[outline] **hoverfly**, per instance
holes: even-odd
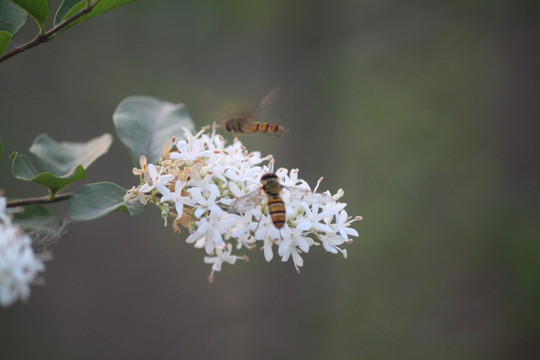
[[[286,219],[285,205],[280,195],[281,191],[283,187],[279,182],[277,175],[273,173],[266,173],[261,177],[261,181],[262,189],[268,197],[267,204],[272,222],[277,229],[281,229],[284,226]]]
[[[232,209],[238,212],[243,212],[251,207],[255,206],[266,197],[268,210],[273,224],[278,230],[282,229],[287,221],[286,216],[285,204],[282,198],[281,193],[282,189],[286,189],[295,197],[304,199],[310,194],[314,200],[321,202],[326,202],[331,200],[329,193],[314,193],[307,189],[298,187],[293,187],[282,185],[275,173],[265,173],[260,177],[261,187],[246,194],[237,199],[232,205]]]
[[[228,117],[220,122],[227,132],[234,132],[238,134],[237,136],[244,134],[251,134],[255,132],[265,132],[272,135],[280,135],[288,129],[280,125],[254,121],[254,118],[260,115],[270,107],[278,96],[279,91],[279,87],[275,87],[262,98],[257,103],[247,114]]]

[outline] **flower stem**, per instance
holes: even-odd
[[[64,194],[59,194],[54,197],[51,200],[50,196],[37,197],[31,198],[20,199],[8,201],[6,206],[9,208],[20,206],[43,204],[53,203],[62,201],[67,200],[74,194],[72,193],[62,193]]]
[[[80,18],[85,15],[91,12],[98,1],[97,1],[82,9],[71,17],[65,20],[54,27],[48,31],[43,33],[41,32],[37,35],[33,39],[19,47],[15,48],[1,56],[0,57],[0,63],[20,53],[30,49],[40,44],[48,41],[61,30]]]

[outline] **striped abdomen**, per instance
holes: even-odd
[[[280,134],[286,131],[287,129],[282,126],[279,125],[260,122],[253,122],[249,133],[252,133],[257,131],[262,132],[266,132],[272,134]]]
[[[273,173],[267,173],[261,176],[261,182],[263,191],[267,194],[268,198],[267,205],[269,209],[270,216],[274,225],[277,229],[281,229],[284,225],[286,220],[286,215],[285,206],[280,194],[282,186],[279,182],[277,175]]]
[[[265,132],[274,135],[279,135],[287,130],[285,127],[278,125],[260,122],[254,122],[251,118],[247,117],[231,117],[221,122],[223,126],[227,132],[233,132],[243,134],[251,134],[255,132]]]
[[[281,229],[284,225],[286,220],[286,215],[284,202],[279,195],[269,195],[267,204],[269,209],[270,216],[274,225],[277,229]]]

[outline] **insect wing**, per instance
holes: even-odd
[[[316,203],[322,204],[326,204],[332,201],[332,198],[330,194],[326,192],[324,193],[313,192],[310,190],[305,188],[293,186],[288,186],[282,185],[288,192],[288,197],[290,201],[298,200],[309,204]]]
[[[256,189],[242,196],[235,200],[231,206],[232,211],[239,213],[243,213],[249,210],[254,208],[258,205],[264,200],[266,196],[261,189]]]
[[[255,117],[260,115],[269,108],[270,108],[278,96],[280,88],[279,87],[275,87],[269,91],[264,97],[259,100],[255,106],[251,109],[247,115],[247,117]]]
[[[244,118],[242,118],[240,124],[240,132],[246,134],[252,133],[255,131],[254,126],[255,128],[252,118],[246,117]]]

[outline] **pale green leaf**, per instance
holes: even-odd
[[[58,25],[60,23],[66,19],[66,15],[73,9],[76,7],[77,11],[81,10],[86,5],[86,1],[84,0],[64,0],[60,6],[59,6],[55,15],[54,22],[54,26]]]
[[[92,11],[78,19],[65,28],[68,28],[83,21],[102,14],[115,8],[126,4],[135,0],[100,0],[97,4],[92,10]],[[54,24],[56,25],[67,19],[71,17],[80,11],[86,6],[86,2],[83,1],[65,0],[61,5],[56,15],[54,20]]]
[[[28,17],[27,12],[20,7],[16,5],[10,0],[0,0],[0,31],[6,31],[10,33],[14,36],[26,22]]]
[[[26,232],[31,233],[38,233],[42,235],[46,235],[50,234],[58,229],[62,222],[60,218],[50,213],[46,208],[41,205],[29,205],[20,207],[20,210],[13,213],[13,221]]]
[[[116,184],[109,182],[101,182],[86,185],[82,187],[73,194],[68,203],[68,215],[72,220],[81,221],[92,220],[106,215],[119,209],[133,216],[140,214],[144,209],[143,204],[126,204],[124,201],[126,190]]]
[[[57,176],[62,176],[71,172],[75,168],[80,165],[86,169],[98,158],[107,152],[112,142],[112,136],[108,133],[84,143],[68,142],[57,142],[46,134],[42,134],[37,137],[31,147],[30,150],[38,159],[45,170]]]
[[[125,99],[120,103],[113,115],[114,124],[119,138],[128,148],[134,163],[138,165],[141,156],[146,156],[149,163],[156,163],[163,154],[164,146],[174,135],[178,140],[184,137],[184,128],[194,130],[194,125],[189,116],[184,104],[174,104],[151,97],[145,96],[133,96]]]
[[[60,176],[53,175],[49,172],[39,172],[25,155],[18,155],[16,151],[9,156],[13,159],[12,166],[12,172],[15,177],[20,180],[29,181],[42,185],[48,188],[53,196],[60,190],[64,188],[73,182],[83,179],[86,179],[86,173],[81,165],[77,166],[67,173]]]

